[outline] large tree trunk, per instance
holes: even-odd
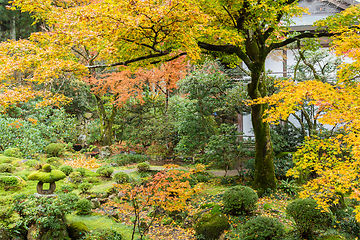
[[[261,195],[268,189],[276,189],[276,181],[274,169],[274,165],[273,161],[274,155],[270,135],[270,127],[268,123],[263,121],[263,116],[264,112],[268,109],[268,104],[260,104],[256,105],[253,105],[251,114],[252,118],[252,123],[254,131],[256,144],[255,151],[255,169],[254,188],[258,190],[258,194]],[[265,61],[261,61],[257,63],[254,63],[253,68],[251,72],[251,82],[248,86],[248,92],[251,99],[255,99],[267,96],[267,88],[265,80]]]
[[[112,129],[115,118],[117,112],[117,108],[114,106],[112,106],[112,110],[111,111],[110,116],[108,116],[105,108],[104,103],[100,96],[96,95],[95,95],[98,108],[99,115],[100,121],[100,126],[101,142],[102,146],[104,146],[111,145],[113,137],[113,129]]]

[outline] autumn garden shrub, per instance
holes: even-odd
[[[29,167],[32,168],[34,168],[37,163],[38,165],[39,161],[35,160],[29,160],[24,163],[24,164]]]
[[[84,198],[82,199],[80,199],[75,205],[76,214],[79,215],[87,215],[91,214],[91,210],[92,206],[90,201]]]
[[[45,162],[58,167],[59,166],[63,163],[62,162],[61,158],[57,157],[49,157],[51,158],[47,158],[45,161]]]
[[[23,155],[20,150],[19,148],[9,148],[5,150],[3,154],[6,156],[10,157],[21,158]]]
[[[81,184],[80,184],[78,188],[80,189],[81,193],[88,193],[91,189],[93,186],[91,183],[83,183]]]
[[[69,174],[73,172],[73,168],[72,167],[67,165],[62,165],[64,166],[61,166],[59,170],[63,172],[68,176]]]
[[[121,172],[117,172],[119,173],[115,173],[113,178],[115,182],[120,184],[121,183],[125,183],[129,182],[129,175],[127,173]]]
[[[12,164],[8,163],[4,163],[0,164],[0,173],[6,173],[4,172],[11,173],[12,173],[14,169]]]
[[[224,210],[229,213],[233,215],[248,215],[252,214],[255,209],[257,208],[257,204],[258,196],[255,191],[251,188],[246,186],[234,186],[236,187],[232,187],[225,191],[223,195]]]
[[[114,171],[114,169],[108,166],[103,166],[99,168],[96,170],[96,174],[97,173],[101,176],[106,178],[110,178]]]
[[[285,231],[284,227],[280,221],[278,219],[269,217],[258,216],[246,222],[242,228],[242,234],[241,239],[254,240],[279,240],[283,239],[283,238]]]
[[[286,212],[289,216],[293,218],[296,224],[296,227],[303,238],[308,239],[313,236],[316,230],[326,229],[330,226],[333,220],[332,214],[323,210],[317,203],[314,199],[306,198],[308,199],[297,199],[290,203],[286,208]]]
[[[50,143],[50,144],[46,146],[45,151],[46,155],[47,153],[49,157],[59,157],[65,152],[65,148],[64,144],[60,143]]]
[[[98,229],[98,228],[86,233],[83,239],[84,240],[104,240],[102,239],[111,240],[124,240],[124,239],[120,233],[114,230],[110,229]]]
[[[196,235],[197,239],[208,240],[214,240],[219,239],[220,235],[226,230],[228,230],[230,226],[227,218],[224,214],[220,213],[215,213],[213,214],[209,213],[205,213],[197,222],[194,226],[195,232],[196,230]]]
[[[137,166],[138,173],[139,172],[146,172],[150,171],[150,167],[149,163],[145,162],[141,162],[143,163],[139,163]]]

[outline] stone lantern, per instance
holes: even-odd
[[[47,164],[43,165],[42,169],[37,171],[30,174],[27,179],[30,180],[35,180],[39,181],[37,185],[37,193],[43,195],[48,195],[53,194],[56,188],[56,186],[55,182],[60,180],[66,177],[66,176],[62,171],[58,170],[52,170],[50,164]],[[43,184],[45,183],[49,183],[50,185],[49,189],[43,189]]]

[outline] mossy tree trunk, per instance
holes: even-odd
[[[99,96],[95,94],[96,101],[98,109],[100,122],[100,134],[102,147],[103,146],[111,145],[113,138],[113,126],[117,112],[117,109],[115,105],[111,105],[111,109],[110,113],[107,113],[105,106],[104,100]]]

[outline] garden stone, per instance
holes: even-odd
[[[100,207],[100,202],[98,198],[94,198],[96,199],[92,199],[91,198],[92,208],[95,209]]]
[[[82,135],[84,134],[78,136],[80,137],[77,138],[77,142],[84,148],[86,145],[86,139],[87,139],[86,135]]]
[[[123,192],[119,192],[117,195],[117,197],[121,199],[121,198],[125,197],[125,194]]]
[[[102,159],[110,157],[112,152],[109,146],[106,146],[102,147],[99,154],[99,158]]]
[[[110,201],[111,200],[114,200],[116,198],[116,194],[113,194],[108,197]]]
[[[134,151],[129,151],[129,154],[133,154],[133,155],[137,153]]]
[[[110,163],[110,167],[118,167],[118,164],[116,163]]]

